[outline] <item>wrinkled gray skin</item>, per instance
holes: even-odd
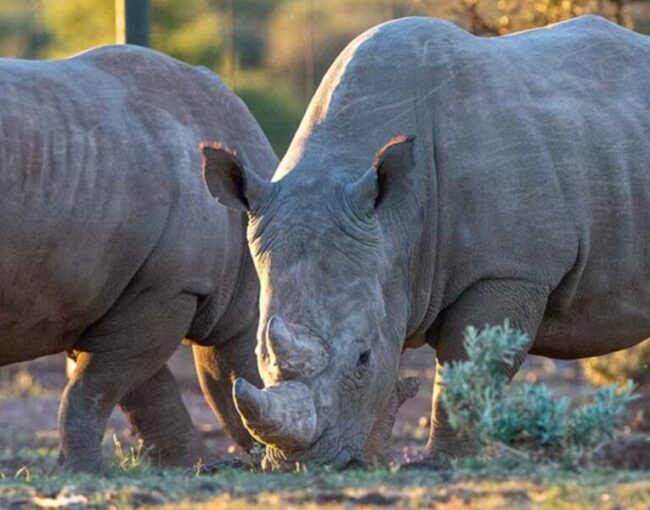
[[[117,403],[125,411],[155,460],[168,465],[191,465],[206,455],[165,362],[185,337],[193,341],[197,369],[204,394],[232,437],[245,447],[252,445],[232,402],[232,380],[239,376],[258,380],[254,354],[259,285],[245,242],[245,217],[217,203],[207,189],[212,173],[225,171],[218,157],[202,176],[199,142],[216,141],[226,145],[254,174],[267,175],[278,162],[263,133],[242,102],[215,75],[150,50],[123,46],[100,48],[66,60],[47,62],[0,60],[0,239],[0,366],[70,350],[78,364],[64,392],[60,410],[61,462],[66,470],[97,472],[104,469],[100,443],[108,416]]]
[[[549,28],[493,39],[478,38],[442,20],[411,17],[381,25],[360,36],[339,56],[323,80],[289,150],[270,183],[253,193],[242,190],[249,202],[248,240],[261,282],[261,314],[258,335],[258,363],[267,388],[262,392],[241,381],[235,384],[236,403],[250,431],[268,445],[267,465],[275,466],[296,461],[312,461],[343,465],[360,454],[374,424],[381,422],[395,384],[401,351],[427,342],[435,348],[438,364],[464,359],[462,332],[467,325],[498,324],[506,318],[533,338],[528,352],[562,359],[599,355],[632,346],[650,335],[650,234],[650,40],[597,17],[585,17]],[[432,461],[473,452],[474,442],[456,438],[439,404],[440,387],[436,384],[431,434],[426,457]]]

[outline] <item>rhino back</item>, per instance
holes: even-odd
[[[645,205],[650,199],[650,144],[650,96],[645,85],[650,79],[650,39],[617,26],[601,18],[587,17],[563,24],[510,37],[486,40],[454,57],[454,86],[441,88],[434,135],[440,206],[438,245],[446,256],[438,264],[449,269],[445,284],[448,303],[469,285],[486,278],[522,278],[547,285],[551,294],[534,350],[539,353],[561,357],[594,355],[631,345],[650,335],[650,268],[643,262],[650,247],[650,212]]]
[[[241,102],[213,75],[149,50],[131,47],[105,47],[66,60],[49,62],[0,60],[0,216],[0,327],[3,337],[0,364],[70,348],[84,329],[105,314],[124,294],[155,286],[169,286],[171,291],[227,294],[228,276],[223,283],[217,281],[239,264],[242,219],[215,203],[206,190],[200,173],[198,142],[216,138],[239,152],[254,172],[270,172],[275,158],[263,135]]]
[[[474,283],[487,278],[522,278],[541,283],[552,290],[539,346],[549,354],[563,355],[552,347],[565,340],[587,343],[598,353],[592,337],[601,337],[602,350],[611,350],[613,339],[620,340],[619,349],[650,334],[650,270],[644,262],[650,246],[649,226],[650,172],[650,93],[650,39],[619,27],[603,19],[589,16],[546,28],[498,38],[477,38],[444,21],[416,17],[387,23],[363,34],[341,54],[323,81],[278,172],[280,176],[299,166],[303,172],[320,172],[324,167],[347,178],[358,178],[370,166],[376,150],[393,136],[415,134],[418,173],[412,187],[413,214],[383,227],[397,252],[419,245],[413,271],[415,287],[410,331],[427,329],[440,311]],[[325,147],[330,161],[322,162]]]

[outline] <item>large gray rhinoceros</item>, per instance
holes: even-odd
[[[71,470],[102,471],[101,438],[110,412],[118,402],[139,432],[152,456],[164,464],[186,465],[205,455],[166,362],[184,337],[193,341],[196,365],[205,395],[233,438],[246,447],[252,443],[232,402],[232,377],[240,376],[258,378],[254,352],[258,313],[258,281],[246,245],[244,215],[218,204],[209,192],[214,175],[228,170],[231,161],[239,161],[262,179],[278,162],[265,136],[243,103],[212,73],[144,48],[117,46],[97,49],[63,61],[0,60],[0,332],[0,366],[63,351],[72,351],[78,364],[65,390],[59,414],[63,467]],[[201,174],[199,143],[205,140],[203,155],[214,153]]]
[[[650,52],[650,40],[597,17],[586,17],[545,29],[490,39],[475,37],[449,23],[434,19],[412,18],[386,23],[359,36],[337,59],[325,77],[273,182],[243,188],[240,183],[255,179],[245,167],[222,176],[221,198],[249,211],[248,239],[261,284],[261,313],[257,356],[266,388],[263,392],[242,381],[235,384],[236,404],[251,434],[268,445],[267,462],[312,460],[342,465],[360,454],[395,385],[401,351],[427,342],[434,347],[439,364],[463,359],[462,332],[467,325],[497,324],[508,318],[532,337],[529,352],[560,358],[593,356],[629,347],[650,335]],[[428,455],[460,454],[471,446],[454,438],[440,406],[437,387]]]

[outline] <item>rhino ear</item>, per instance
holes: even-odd
[[[235,152],[218,142],[204,142],[199,145],[202,155],[202,167],[204,179],[211,195],[224,205],[237,210],[247,211],[251,209],[251,205],[263,195],[270,184],[262,179],[252,172],[246,170]]]
[[[411,180],[408,174],[415,166],[413,151],[415,137],[401,135],[392,138],[376,153],[372,167],[357,181],[348,186],[349,193],[355,196],[355,202],[362,205],[368,214],[385,202],[399,195]]]
[[[390,196],[399,193],[399,189],[410,180],[406,174],[415,167],[414,152],[413,154],[415,137],[401,135],[392,138],[378,151],[374,158],[373,167],[377,174],[378,187],[378,191],[375,204],[376,207]]]

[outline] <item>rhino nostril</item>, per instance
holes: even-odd
[[[365,368],[368,364],[370,360],[370,354],[371,354],[369,350],[362,352],[359,356],[357,363],[357,369],[361,369]]]

